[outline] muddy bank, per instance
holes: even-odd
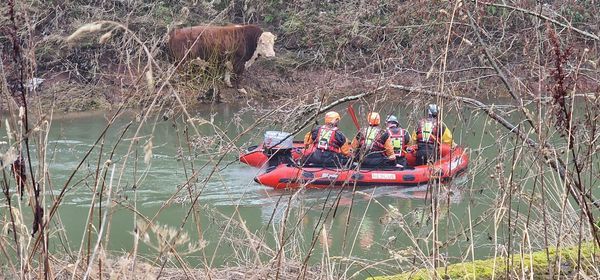
[[[217,81],[207,85],[200,84],[193,81],[183,81],[179,76],[171,80],[177,93],[186,106],[216,102],[235,103],[244,103],[251,100],[268,104],[279,99],[298,98],[308,100],[318,99],[355,94],[373,89],[383,82],[375,75],[368,75],[355,73],[349,74],[342,74],[330,69],[304,69],[286,68],[277,58],[267,61],[260,61],[245,73],[241,86],[248,92],[240,93],[236,89],[227,87],[222,81]],[[151,92],[143,89],[145,82],[138,82],[131,76],[118,72],[104,73],[104,77],[110,77],[110,82],[101,82],[94,84],[87,84],[79,83],[65,79],[60,75],[49,74],[42,77],[43,81],[28,96],[28,104],[45,111],[52,110],[59,112],[73,112],[117,109],[120,105],[129,108],[143,108],[149,106],[156,95],[160,95],[160,105],[165,106],[175,105],[177,101],[172,91],[165,89],[160,92]],[[16,104],[21,104],[20,97],[14,96],[12,102]],[[5,102],[1,106],[7,108]]]
[[[598,32],[598,6],[586,2],[565,4],[560,0],[544,6],[542,19],[555,19],[552,25],[543,21],[532,12],[541,9],[532,2],[518,7],[500,6],[488,3],[475,6],[443,2],[417,5],[404,1],[387,1],[352,3],[333,1],[315,3],[303,1],[243,4],[238,1],[214,1],[210,3],[122,3],[118,2],[86,3],[73,1],[51,8],[35,1],[28,4],[19,2],[14,7],[16,24],[12,24],[6,7],[1,7],[0,24],[10,27],[0,38],[8,95],[19,95],[19,67],[24,71],[22,80],[26,83],[34,78],[45,79],[36,89],[28,93],[31,103],[45,109],[53,108],[57,111],[78,111],[110,109],[123,104],[128,107],[145,107],[158,95],[166,97],[158,102],[165,106],[173,102],[172,90],[148,91],[144,75],[147,70],[147,57],[139,42],[144,44],[163,69],[152,69],[158,86],[162,79],[175,79],[173,88],[185,105],[211,101],[235,102],[239,99],[254,98],[257,102],[272,101],[285,97],[344,96],[372,89],[384,83],[393,83],[430,89],[468,96],[502,97],[507,95],[496,72],[485,57],[484,52],[489,53],[524,97],[548,96],[552,84],[556,59],[578,67],[566,69],[579,84],[577,90],[586,93],[599,91],[598,49],[594,35]],[[250,93],[245,97],[224,86],[218,76],[184,79],[166,77],[169,64],[164,51],[164,39],[169,29],[208,23],[218,25],[230,23],[254,23],[278,36],[275,46],[277,59],[255,63],[245,74],[242,84]],[[128,31],[106,28],[78,39],[77,44],[68,44],[64,39],[84,24],[99,20],[115,21],[126,26]],[[472,27],[468,14],[472,14],[474,20],[480,30]],[[13,53],[14,45],[20,46],[20,54]],[[110,32],[105,41],[99,38]],[[551,43],[557,37],[558,44]]]
[[[44,80],[27,95],[29,105],[46,111],[53,110],[57,112],[75,112],[105,110],[112,110],[123,106],[127,108],[147,108],[156,97],[159,102],[155,105],[163,107],[178,105],[179,101],[175,97],[175,92],[185,107],[216,102],[245,104],[249,101],[264,105],[295,99],[308,103],[322,100],[328,102],[344,96],[354,95],[373,90],[385,84],[393,83],[435,90],[439,88],[434,79],[426,73],[420,73],[411,69],[388,74],[379,73],[370,67],[351,71],[321,67],[304,67],[290,59],[289,53],[283,52],[276,58],[259,61],[244,73],[241,85],[248,93],[241,93],[237,90],[226,86],[221,77],[215,78],[208,83],[198,82],[204,78],[201,74],[191,78],[178,72],[168,80],[173,90],[166,86],[161,92],[148,90],[142,73],[133,73],[121,70],[122,66],[115,65],[105,62],[99,80],[94,83],[82,83],[74,80],[64,73],[45,73],[39,78]],[[487,98],[505,96],[505,89],[493,77],[484,77],[476,84],[453,85],[451,90],[457,94]],[[7,101],[17,104],[21,104],[20,96],[15,96],[11,99],[2,99],[1,107],[6,109]],[[158,88],[164,81],[159,78],[156,83]],[[381,96],[391,91],[386,90],[380,92]]]

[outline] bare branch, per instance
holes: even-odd
[[[466,9],[468,16],[470,24],[477,37],[478,41],[483,49],[484,54],[503,82],[512,98],[519,103],[519,107],[522,112],[526,117],[527,122],[537,131],[536,126],[530,113],[524,108],[523,100],[508,80],[508,79],[500,67],[496,62],[494,57],[491,54],[487,46],[483,40],[477,27],[470,11]]]
[[[542,14],[538,13],[525,9],[504,4],[490,3],[478,1],[471,1],[490,6],[496,7],[500,8],[509,9],[540,18],[551,22],[562,27],[572,30],[584,36],[597,41],[600,41],[600,37],[596,35],[583,30],[577,28],[573,26],[569,23],[562,23],[558,21],[548,17]]]
[[[556,149],[547,143],[541,144],[528,137],[524,130],[516,126],[494,112],[494,108],[475,99],[447,94],[433,91],[393,84],[390,84],[389,87],[410,93],[424,94],[461,102],[482,110],[491,118],[497,121],[511,132],[515,134],[537,152],[541,154],[544,158],[546,163],[550,165],[553,169],[557,171],[561,178],[570,182],[572,181],[565,165],[556,155],[557,154]],[[600,209],[600,203],[590,193],[580,191],[587,198],[591,201],[596,208]],[[575,194],[573,189],[569,187],[569,190],[576,200],[579,196]]]

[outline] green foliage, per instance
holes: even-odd
[[[499,257],[494,259],[480,260],[455,264],[448,266],[446,274],[444,268],[437,269],[438,276],[442,278],[453,279],[504,279],[507,267],[506,265],[507,259],[503,257]],[[550,265],[554,263],[558,254],[556,248],[549,248],[548,251],[550,258],[548,258],[545,250],[529,254],[515,254],[510,258],[511,266],[510,264],[511,275],[515,276],[514,272],[520,275],[521,271],[526,273],[533,271],[534,279],[545,279]],[[600,249],[591,243],[586,243],[581,245],[581,268],[584,272],[593,270],[595,266],[593,258],[600,257]],[[372,280],[402,280],[406,279],[419,280],[431,279],[435,278],[433,271],[424,269],[413,272],[408,272],[393,276],[376,277]],[[578,256],[578,246],[566,248],[561,248],[560,253],[563,273],[568,273],[575,268]]]
[[[164,25],[166,25],[170,23],[173,19],[172,12],[173,14],[172,8],[167,6],[162,2],[159,2],[154,8],[152,11],[152,16],[159,22]]]
[[[272,23],[274,19],[274,16],[272,15],[267,15],[264,17],[264,21],[267,23]]]
[[[384,26],[388,24],[389,22],[389,18],[385,16],[379,15],[373,15],[367,19],[367,21],[374,25],[379,26]]]
[[[486,6],[486,12],[489,14],[493,16],[497,16],[498,8],[494,6],[489,5],[491,6]]]
[[[214,1],[213,6],[215,9],[221,11],[227,8],[232,0],[220,0],[218,1]]]
[[[61,58],[63,52],[61,48],[60,49],[60,45],[55,42],[47,42],[47,41],[40,44],[35,48],[35,52],[36,58],[40,61],[50,61],[55,60]]]
[[[582,8],[578,9],[574,7],[570,7],[565,10],[565,15],[570,19],[573,24],[581,24],[586,22],[590,20],[590,13]]]
[[[304,24],[302,20],[299,19],[297,15],[290,15],[290,16],[286,18],[282,25],[283,30],[287,33],[301,32],[303,30]]]

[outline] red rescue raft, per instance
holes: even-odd
[[[382,170],[372,170],[368,169],[354,170],[314,167],[301,167],[282,164],[276,167],[269,168],[265,173],[257,176],[254,180],[258,183],[278,189],[306,187],[311,188],[318,188],[352,186],[362,187],[377,186],[412,186],[429,183],[433,181],[447,181],[467,170],[469,157],[462,147],[451,148],[447,145],[441,145],[441,159],[430,166],[424,165],[399,169],[393,168]],[[408,165],[413,166],[415,162],[415,152],[407,154]]]
[[[257,167],[259,168],[264,166],[269,160],[269,156],[265,152],[264,146],[265,145],[261,144],[248,147],[245,152],[241,153],[239,157],[240,162],[246,163],[251,166]],[[304,149],[304,145],[302,141],[293,141],[293,147],[291,150],[291,155],[293,160],[297,161],[302,155]]]

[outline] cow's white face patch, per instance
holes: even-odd
[[[274,43],[276,39],[276,36],[270,32],[263,32],[259,38],[257,44],[256,50],[250,59],[250,60],[246,61],[245,66],[246,69],[252,65],[259,56],[270,57],[275,57],[274,47]]]
[[[274,47],[274,43],[276,39],[276,36],[270,32],[263,32],[259,38],[256,51],[257,54],[262,56],[269,57],[273,57],[275,56]]]

